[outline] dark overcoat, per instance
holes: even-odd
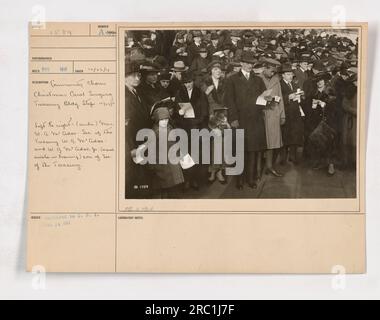
[[[284,106],[286,118],[286,121],[283,127],[283,138],[285,146],[295,145],[302,146],[304,142],[304,121],[302,117],[300,109],[300,105],[297,101],[289,100],[289,95],[296,92],[299,87],[294,80],[292,83],[292,88],[283,80],[281,80],[281,88],[283,96]]]
[[[150,164],[148,167],[152,174],[152,184],[154,189],[166,189],[171,188],[184,183],[184,178],[182,170],[180,164],[171,164],[169,160],[167,164],[159,164],[159,143],[160,129],[157,124],[152,127],[156,135],[157,143],[156,142],[157,150],[157,164]],[[175,143],[167,140],[167,149],[169,150]],[[167,137],[172,129],[170,126],[167,129]]]
[[[186,119],[182,117],[177,117],[177,126],[188,131],[192,129],[200,129],[207,128],[208,118],[208,102],[206,96],[202,90],[194,85],[191,98],[189,98],[186,87],[183,84],[179,89],[175,98],[175,103],[181,103],[190,102],[193,107],[195,115],[195,119]]]
[[[156,102],[160,101],[163,97],[161,96],[162,92],[159,84],[149,85],[151,84],[145,83],[141,83],[137,90],[142,100],[144,105],[150,113],[152,107]]]
[[[256,76],[251,72],[249,80],[247,80],[241,71],[227,78],[226,89],[224,97],[224,104],[229,110],[229,119],[230,123],[238,119],[241,129],[244,129],[245,139],[245,151],[261,151],[267,148],[265,124],[264,115],[263,111],[265,107],[256,104],[257,98],[266,90],[266,86],[261,78]]]
[[[149,174],[144,166],[138,165],[133,162],[131,154],[132,150],[137,148],[141,142],[137,142],[136,139],[137,132],[141,129],[146,128],[152,128],[152,123],[149,114],[140,97],[134,94],[127,88],[125,90],[125,142],[126,174],[125,172],[126,180],[126,190],[125,195],[127,199],[133,199],[150,198],[151,192],[151,186]]]
[[[303,71],[299,68],[297,68],[294,72],[298,86],[303,90],[304,89],[304,85],[305,81],[309,79],[310,77],[310,73],[307,71]]]
[[[311,96],[308,102],[305,106],[304,110],[306,115],[305,124],[305,130],[306,136],[309,136],[318,126],[321,121],[325,120],[329,126],[337,132],[338,126],[338,119],[337,115],[336,100],[330,99],[325,91],[316,90]],[[323,108],[319,105],[314,109],[312,107],[312,102],[314,99],[324,101],[327,107]]]

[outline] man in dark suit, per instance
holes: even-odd
[[[159,66],[149,62],[145,62],[141,65],[140,69],[142,76],[142,80],[140,84],[137,89],[138,94],[142,98],[144,106],[145,105],[147,109],[150,114],[152,108],[155,103],[162,99],[161,94],[161,90],[158,81]]]
[[[194,118],[187,118],[183,115],[177,116],[176,122],[179,128],[184,129],[187,133],[189,141],[188,146],[189,150],[191,150],[191,129],[197,129],[199,130],[207,128],[208,118],[208,102],[205,93],[199,88],[194,85],[194,75],[189,71],[184,73],[181,80],[182,84],[175,98],[175,103],[191,103],[194,110]],[[198,190],[202,174],[202,168],[200,165],[196,165],[190,169],[185,170],[184,174],[185,178],[185,189],[193,188],[194,190]],[[201,150],[201,144],[199,150],[199,160],[201,161],[202,157]]]
[[[127,199],[136,199],[149,198],[151,195],[149,176],[145,167],[134,163],[132,159],[132,153],[141,143],[136,140],[136,136],[139,130],[146,128],[152,128],[152,123],[148,109],[144,104],[136,89],[139,86],[141,77],[139,66],[135,64],[127,64],[125,70],[125,143],[126,147],[125,151],[126,163],[126,186],[125,195]]]
[[[225,80],[222,77],[222,64],[220,60],[214,60],[208,65],[207,69],[210,74],[205,80],[202,84],[201,88],[205,93],[208,99],[209,107],[209,114],[214,115],[215,109],[219,109],[224,107],[225,84]]]
[[[227,80],[224,101],[225,106],[229,108],[229,120],[233,128],[239,128],[244,129],[246,160],[244,174],[237,179],[237,189],[243,189],[244,183],[244,175],[246,176],[248,183],[251,188],[257,188],[257,184],[254,177],[257,157],[259,152],[266,150],[267,146],[265,126],[263,110],[266,106],[260,106],[256,103],[260,95],[265,100],[270,98],[265,96],[266,87],[262,79],[254,75],[253,68],[253,64],[257,61],[252,52],[243,52],[241,59],[241,64],[242,68],[240,72],[231,76]]]
[[[304,119],[305,115],[303,110],[301,107],[301,95],[296,93],[300,86],[294,81],[294,72],[290,63],[286,63],[282,65],[280,72],[282,76],[281,85],[281,90],[282,92],[286,117],[286,122],[282,128],[283,134],[283,138],[286,154],[284,161],[287,160],[289,154],[289,160],[295,164],[297,164],[297,148],[303,146],[304,140]]]

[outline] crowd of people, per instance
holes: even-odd
[[[152,30],[128,31],[125,36],[125,85],[126,155],[126,198],[179,198],[181,193],[191,189],[198,190],[216,182],[224,184],[230,179],[225,173],[226,165],[212,163],[205,168],[201,163],[185,170],[178,164],[139,165],[132,160],[141,143],[136,140],[136,134],[142,128],[152,128],[157,134],[162,127],[168,132],[177,127],[189,132],[193,129],[208,129],[220,135],[227,129],[244,129],[244,173],[236,178],[236,187],[241,190],[246,186],[256,190],[264,173],[280,178],[285,176],[280,167],[291,161],[296,167],[301,163],[317,170],[324,170],[330,176],[335,174],[337,166],[341,169],[354,169],[356,165],[356,126],[358,62],[358,39],[350,34],[344,35],[327,30],[305,29],[277,30]],[[179,105],[189,102],[195,111],[193,117],[185,117]]]

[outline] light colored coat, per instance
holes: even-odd
[[[280,102],[271,102],[264,111],[265,127],[266,134],[267,140],[267,150],[282,148],[283,144],[281,125],[285,124],[286,117],[285,114],[283,98],[281,88],[280,79],[278,75],[274,75],[271,79],[267,79],[262,73],[260,76],[263,80],[265,84],[267,89],[272,89],[272,97],[277,96],[281,98]]]

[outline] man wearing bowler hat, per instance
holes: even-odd
[[[262,79],[253,74],[253,66],[257,61],[252,52],[243,52],[241,58],[241,71],[231,76],[227,80],[224,101],[225,106],[229,108],[229,121],[234,129],[240,128],[244,130],[245,162],[244,174],[238,177],[236,187],[241,190],[244,186],[244,175],[250,187],[254,189],[257,188],[254,176],[255,175],[256,159],[259,151],[264,151],[267,147],[264,117],[263,111],[264,107],[257,104],[259,96],[264,97],[266,87]]]
[[[175,97],[178,91],[182,84],[181,82],[182,76],[182,74],[188,70],[190,68],[181,60],[177,61],[175,61],[172,70],[171,68],[172,74],[172,75],[168,89],[170,96]]]
[[[304,87],[304,82],[310,77],[308,67],[310,59],[309,56],[305,55],[302,55],[299,61],[299,66],[294,72],[294,74],[298,83],[298,85],[303,91]]]
[[[158,78],[159,80],[160,96],[164,99],[168,97],[172,97],[170,93],[169,88],[171,78],[171,74],[166,70],[162,70],[159,74]]]
[[[202,45],[202,35],[201,31],[197,30],[193,31],[193,41],[189,46],[188,50],[189,56],[189,64],[191,65],[195,57],[197,56]]]

